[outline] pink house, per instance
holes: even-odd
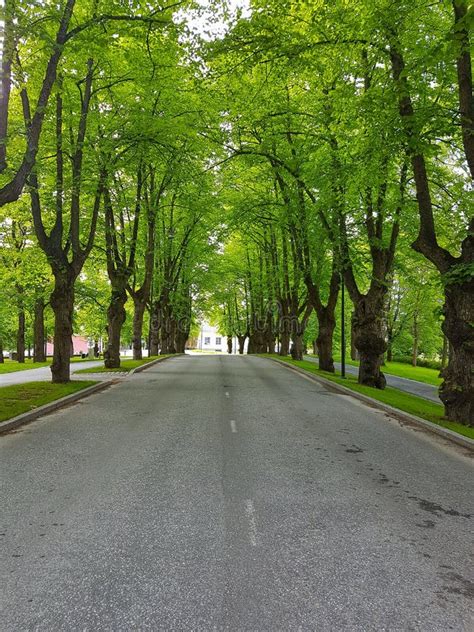
[[[72,335],[72,355],[79,355],[83,353],[86,354],[88,353],[89,344],[87,338],[80,336]],[[46,346],[47,350],[47,355],[52,357],[54,349],[54,343],[49,341],[48,341]]]

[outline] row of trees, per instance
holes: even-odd
[[[415,262],[442,295],[443,331],[451,349],[440,393],[449,419],[474,424],[473,354],[474,350],[474,225],[472,201],[474,126],[470,38],[473,16],[466,1],[439,2],[363,2],[325,4],[306,2],[253,2],[253,16],[239,22],[228,36],[213,46],[211,67],[215,77],[226,77],[216,88],[226,103],[225,124],[208,136],[226,148],[226,157],[241,160],[242,168],[223,167],[239,222],[246,221],[240,278],[240,297],[225,303],[226,319],[237,335],[248,333],[251,351],[272,351],[277,332],[283,355],[288,352],[288,338],[293,338],[293,357],[301,357],[301,343],[311,310],[317,315],[317,341],[321,369],[334,371],[332,353],[338,294],[343,281],[351,299],[353,342],[360,358],[359,383],[379,388],[386,386],[381,364],[395,330],[391,317],[401,271]]]
[[[430,283],[431,314],[439,313],[438,297],[443,302],[443,329],[450,351],[441,392],[449,419],[473,424],[474,406],[472,363],[474,348],[474,229],[471,193],[474,164],[474,122],[470,37],[473,16],[467,0],[449,2],[337,0],[329,4],[310,1],[252,0],[247,17],[230,18],[224,2],[209,2],[210,9],[229,21],[223,38],[187,30],[193,3],[176,2],[155,6],[118,0],[64,1],[55,7],[18,0],[4,1],[0,110],[0,200],[6,283],[17,303],[19,341],[23,335],[26,305],[37,306],[40,333],[40,307],[49,304],[54,313],[53,381],[68,381],[70,340],[79,302],[92,315],[94,301],[107,325],[106,365],[116,367],[128,302],[133,304],[132,338],[135,356],[139,358],[146,324],[152,353],[182,350],[188,333],[193,301],[211,288],[210,278],[233,278],[233,282],[215,293],[228,329],[249,342],[250,352],[273,351],[278,336],[281,352],[302,356],[305,332],[315,323],[321,369],[333,371],[334,332],[338,326],[337,307],[343,282],[351,300],[353,342],[360,359],[359,382],[378,388],[386,386],[381,365],[397,330],[396,306],[406,292],[401,283],[419,270]]]
[[[26,312],[35,304],[34,360],[44,361],[44,310],[47,305],[54,312],[54,355],[51,369],[53,382],[68,382],[72,332],[84,313],[94,314],[93,303],[102,314],[84,325],[85,333],[102,337],[106,320],[105,366],[119,367],[122,329],[126,318],[125,302],[133,301],[133,357],[141,359],[145,314],[149,311],[149,336],[152,353],[182,351],[191,326],[191,299],[202,263],[209,248],[208,236],[213,227],[212,176],[206,169],[206,146],[195,134],[200,114],[199,95],[193,93],[193,69],[186,66],[182,43],[183,26],[173,19],[181,2],[151,8],[119,1],[80,3],[68,0],[58,6],[6,0],[3,17],[2,84],[0,111],[0,145],[2,253],[2,293],[15,302],[18,321],[16,346],[19,361],[24,360]],[[5,337],[11,324],[5,313],[0,332]]]

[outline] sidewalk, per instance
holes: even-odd
[[[421,382],[384,373],[387,383],[387,385],[405,392],[418,396],[436,403],[440,403],[437,387],[432,385]],[[358,366],[346,365],[346,373],[357,376],[358,374]],[[318,364],[318,359],[313,356],[304,355],[304,359]],[[333,364],[340,371],[341,365],[338,361]]]

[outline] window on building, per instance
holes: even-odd
[[[205,337],[204,340],[204,344],[206,345],[210,345],[210,337]]]
[[[216,337],[216,345],[221,345],[221,337]]]

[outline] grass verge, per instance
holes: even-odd
[[[138,367],[158,359],[164,359],[170,357],[175,354],[168,354],[170,355],[154,356],[140,360],[122,360],[119,368],[111,369],[113,368],[107,368],[104,366],[93,367],[88,369],[84,369],[74,372],[77,373],[94,373],[124,372],[126,371],[128,372]]]
[[[442,405],[410,394],[391,387],[386,387],[383,391],[358,384],[356,376],[348,375],[345,380],[339,376],[320,370],[314,362],[305,360],[301,361],[296,361],[290,358],[283,358],[277,355],[269,355],[264,357],[275,358],[288,364],[302,368],[309,372],[341,385],[405,412],[409,413],[470,438],[474,440],[474,428],[446,420],[444,416],[444,409]]]
[[[382,367],[382,371],[387,374],[426,383],[435,386],[439,386],[443,380],[439,376],[439,371],[436,369],[432,369],[424,367],[414,367],[408,364],[397,362],[388,362]],[[359,362],[346,359],[346,365],[359,366]],[[340,362],[340,356],[334,356],[334,359],[338,362]],[[317,361],[317,356],[313,356],[315,361]]]
[[[12,385],[0,387],[0,422],[30,411],[43,405],[84,389],[97,383],[93,381],[76,381],[65,384],[53,384],[49,382],[33,382],[17,385]]]
[[[0,375],[19,371],[34,369],[49,366],[50,361],[39,363],[35,363],[30,359],[26,359],[24,363],[20,363],[16,361],[5,359],[4,363],[0,363]]]

